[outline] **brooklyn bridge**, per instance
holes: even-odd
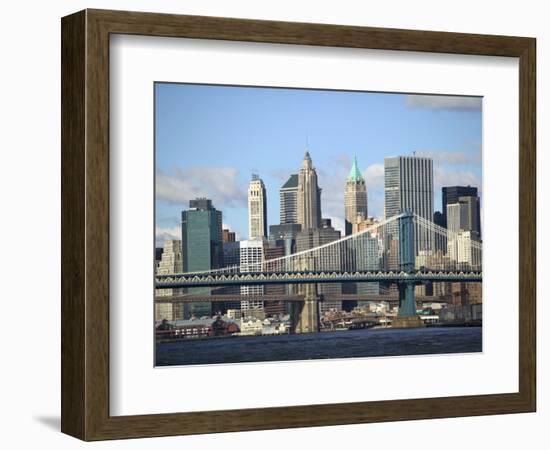
[[[231,266],[202,272],[191,272],[167,275],[155,275],[155,289],[178,289],[188,293],[182,295],[158,296],[155,301],[180,303],[206,301],[217,302],[236,300],[235,296],[217,295],[214,290],[221,287],[285,284],[290,286],[290,292],[272,298],[290,303],[291,328],[298,333],[319,331],[319,306],[321,302],[334,300],[339,296],[319,294],[318,286],[333,283],[375,283],[386,286],[397,286],[396,299],[399,307],[394,326],[412,327],[422,325],[416,311],[415,286],[441,282],[469,282],[478,283],[482,281],[482,246],[481,242],[443,228],[413,213],[406,211],[359,232],[321,246],[274,259],[252,264]],[[374,300],[379,296],[351,294],[339,297],[343,299]],[[255,294],[253,299],[269,301],[271,297],[266,294]],[[202,288],[197,296],[194,288]]]

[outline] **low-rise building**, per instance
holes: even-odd
[[[263,326],[264,326],[262,320],[258,319],[254,319],[250,318],[251,319],[240,319],[240,335],[258,335],[262,334]]]
[[[165,319],[157,323],[156,330],[156,336],[157,340],[181,339],[190,338],[200,338],[217,337],[229,335],[240,332],[239,325],[235,321],[224,319],[218,317],[216,318],[201,319],[179,320],[169,321]]]

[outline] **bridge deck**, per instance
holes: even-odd
[[[280,294],[248,295],[238,296],[240,295],[221,295],[217,294],[209,295],[189,295],[159,296],[155,297],[155,303],[185,303],[208,302],[223,302],[260,301],[275,302],[279,301],[286,302],[300,302],[304,301],[304,296],[297,294]],[[383,302],[395,303],[399,301],[398,296],[394,295],[384,295],[344,294],[335,294],[325,295],[321,294],[318,300],[322,302],[341,301],[360,301]],[[416,296],[416,300],[423,303],[432,302],[449,302],[449,298],[437,296]]]
[[[352,272],[328,271],[275,272],[269,273],[261,272],[219,274],[194,274],[156,275],[156,289],[169,288],[200,287],[218,286],[251,285],[288,284],[365,282],[399,282],[408,281],[418,283],[429,282],[482,282],[482,271],[466,271],[446,270],[444,271],[418,271],[410,272],[388,271],[356,271]]]

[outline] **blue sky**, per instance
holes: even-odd
[[[252,173],[258,173],[266,185],[268,201],[268,224],[276,224],[279,220],[279,189],[290,174],[298,172],[307,145],[318,174],[322,195],[322,217],[331,217],[336,228],[343,229],[343,204],[344,186],[353,156],[357,155],[359,166],[366,179],[370,216],[383,216],[383,163],[386,156],[417,154],[434,157],[434,205],[436,210],[441,210],[441,187],[460,184],[477,186],[481,190],[481,165],[482,119],[481,98],[338,91],[224,86],[185,84],[155,83],[156,206],[156,224],[157,244],[168,238],[179,238],[179,225],[182,210],[187,208],[189,200],[199,195],[211,198],[215,207],[223,212],[223,222],[243,239],[247,237],[247,187]]]

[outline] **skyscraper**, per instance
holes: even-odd
[[[461,196],[456,203],[447,203],[447,229],[453,234],[450,234],[447,242],[447,254],[451,262],[458,263],[458,268],[465,269],[475,266],[479,263],[479,244],[474,244],[480,242],[480,229],[478,220],[479,214],[479,198],[472,196]]]
[[[190,272],[221,268],[223,263],[222,212],[213,207],[210,199],[201,198],[189,201],[189,209],[182,212],[182,240],[183,266],[184,272]],[[211,302],[206,302],[186,304],[185,317],[192,315],[201,316],[211,314]],[[209,289],[193,288],[193,294],[209,293]]]
[[[297,222],[302,225],[302,230],[315,229],[319,228],[321,224],[321,190],[318,186],[317,174],[308,151],[306,151],[298,177],[297,208]]]
[[[445,227],[445,224],[443,220],[443,213],[439,211],[435,211],[434,214],[433,218],[433,222],[437,225],[443,227]]]
[[[362,238],[362,245],[355,249],[355,270],[377,270],[380,266],[380,259],[382,255],[383,247],[382,240],[370,233]],[[376,295],[380,293],[380,283],[354,283],[356,292],[357,294],[372,295]],[[358,306],[366,304],[359,301]]]
[[[293,224],[298,223],[297,216],[297,206],[298,184],[298,175],[293,173],[281,188],[280,191],[280,224]]]
[[[261,179],[257,174],[253,174],[249,185],[248,194],[248,209],[249,239],[251,240],[267,238],[267,202],[265,185]]]
[[[263,306],[266,316],[270,317],[276,315],[284,315],[287,308],[284,301],[271,300],[269,301],[265,301]],[[271,245],[271,242],[269,246],[264,246],[264,260],[268,261],[286,256],[285,255],[285,247],[283,246]],[[264,294],[272,296],[283,296],[287,291],[287,286],[280,284],[269,284],[264,286]]]
[[[345,234],[348,235],[352,234],[353,230],[353,225],[367,218],[368,214],[367,193],[365,180],[360,171],[357,164],[357,158],[355,157],[349,174],[346,183],[344,199],[345,207]]]
[[[240,241],[224,241],[223,246],[223,267],[235,267],[240,265]],[[240,301],[228,301],[224,302],[216,302],[215,306],[217,310],[223,313],[230,309],[240,309]],[[217,292],[224,295],[231,295],[236,296],[240,295],[240,286],[231,285],[233,286],[228,286],[217,289]]]
[[[454,232],[463,231],[470,231],[479,236],[481,235],[481,231],[479,221],[479,197],[468,196],[466,197],[459,197],[457,202],[447,204],[447,229]]]
[[[387,220],[405,210],[411,211],[426,220],[433,221],[433,163],[432,158],[411,156],[398,156],[396,157],[389,157],[384,159],[385,205],[385,216]]]
[[[456,233],[459,231],[464,229],[465,221],[465,205],[459,203],[447,204],[447,229],[452,232]]]
[[[183,267],[185,272],[190,272],[214,269],[222,267],[223,259],[222,212],[213,207],[210,199],[201,198],[189,201],[189,209],[182,212],[182,237]]]
[[[226,243],[231,242],[235,242],[236,240],[236,233],[228,229],[224,229],[222,230],[223,234],[223,242]]]
[[[296,252],[296,239],[301,230],[301,225],[296,223],[283,223],[285,224],[271,225],[270,224],[269,231],[268,247],[265,252],[266,261],[272,259],[282,256],[287,256]],[[281,287],[283,293],[289,294],[294,292],[294,285],[288,284],[279,286],[275,285],[271,286],[267,284],[266,291],[274,292],[273,287]],[[281,255],[274,256],[278,251],[282,251]],[[276,293],[278,293],[279,289],[275,289]]]
[[[466,204],[457,202],[458,203],[448,204],[447,207],[447,229],[451,232],[455,233],[466,230],[467,226],[467,217]]]
[[[468,269],[474,266],[478,267],[480,260],[479,251],[476,251],[475,243],[477,242],[479,247],[479,238],[477,232],[467,231],[460,230],[453,237],[449,238],[447,246],[447,254],[451,262],[458,264],[457,268],[464,269]]]
[[[264,244],[262,240],[244,240],[240,242],[240,271],[244,273],[251,272],[258,272],[262,270],[263,254],[263,248]],[[241,295],[262,295],[264,292],[264,286],[241,286],[240,291]],[[263,301],[259,300],[253,301],[244,300],[246,301],[241,301],[241,309],[243,310],[263,308]]]
[[[467,229],[476,233],[481,237],[480,209],[480,204],[478,196],[459,196],[458,202],[465,205],[466,225]]]
[[[169,275],[183,272],[183,264],[181,242],[180,240],[165,240],[161,257],[156,272],[159,275]],[[175,320],[183,318],[183,312],[180,304],[172,303],[159,303],[155,305],[155,320]],[[157,289],[156,296],[170,296],[181,295],[182,289]]]
[[[336,230],[332,227],[331,220],[323,218],[319,228],[311,228],[302,231],[297,234],[296,243],[296,252],[300,252],[325,245],[341,238],[340,231]],[[321,268],[332,270],[340,270],[342,266],[342,255],[338,252],[329,252],[321,256],[311,257],[304,260],[302,269],[313,270]],[[318,294],[335,295],[341,294],[341,283],[324,283],[318,285]],[[332,308],[337,309],[341,309],[342,301],[324,301],[320,306],[321,313]]]
[[[478,191],[477,187],[465,186],[450,186],[442,188],[442,207],[443,219],[444,227],[447,227],[447,205],[457,203],[460,197],[466,197],[470,196],[478,198],[478,204],[479,202]],[[479,210],[477,222],[480,223]]]

